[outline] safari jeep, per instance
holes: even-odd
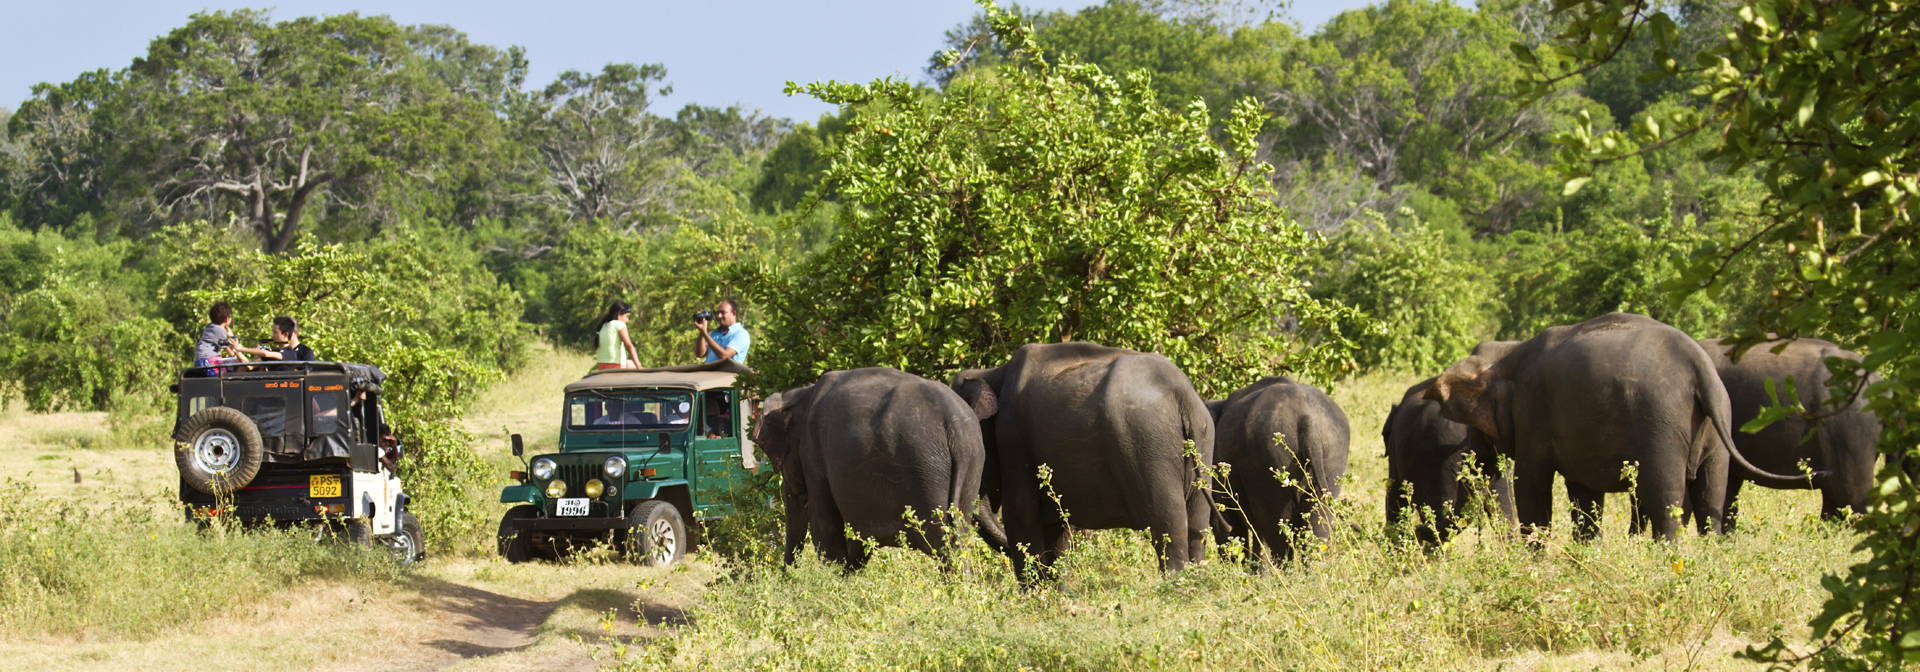
[[[638,562],[664,566],[682,559],[690,544],[689,523],[729,515],[732,507],[720,497],[741,479],[759,471],[742,421],[750,415],[750,404],[734,386],[737,375],[749,370],[727,359],[707,364],[644,369],[612,369],[595,372],[565,387],[558,453],[533,456],[526,469],[509,474],[518,484],[504,488],[499,501],[515,505],[504,514],[499,527],[499,553],[510,562],[524,562],[536,556],[550,558],[575,545],[606,543]],[[514,455],[524,456],[523,439],[512,436]]]
[[[380,397],[385,374],[374,366],[329,362],[292,362],[185,369],[172,389],[178,396],[174,438],[180,497],[188,520],[205,524],[216,518],[233,520],[243,525],[313,526],[319,534],[343,533],[355,543],[383,545],[403,564],[424,558],[423,533],[391,462],[398,459],[399,444],[386,429]],[[394,455],[382,461],[383,440]]]

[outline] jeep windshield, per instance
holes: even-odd
[[[567,403],[566,424],[568,431],[682,431],[690,426],[692,414],[692,397],[689,393],[624,391],[587,391],[570,397]]]

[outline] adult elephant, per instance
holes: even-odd
[[[1474,480],[1484,481],[1505,519],[1514,518],[1512,486],[1497,465],[1498,458],[1491,449],[1469,451],[1469,427],[1443,417],[1441,405],[1422,396],[1437,379],[1431,377],[1406,389],[1401,401],[1393,406],[1381,430],[1388,461],[1388,484],[1385,509],[1388,526],[1415,521],[1413,532],[1424,544],[1440,544],[1450,537],[1457,525],[1457,518],[1466,513]],[[1479,348],[1510,347],[1519,342],[1486,342]],[[1417,523],[1423,511],[1432,518],[1428,523]]]
[[[998,468],[1001,516],[1013,569],[1023,580],[1046,576],[1069,540],[1068,529],[1148,529],[1163,570],[1176,571],[1205,556],[1205,534],[1213,515],[1204,466],[1213,464],[1214,428],[1211,416],[1185,374],[1162,356],[1082,342],[1022,345],[1006,364],[990,369],[962,371],[952,382],[954,390],[976,411],[991,460]],[[1042,570],[1029,575],[1026,563],[1037,558]],[[1043,483],[1039,472],[1044,465],[1050,474]]]
[[[810,531],[816,550],[826,559],[858,570],[868,558],[865,542],[847,539],[846,528],[881,545],[906,545],[943,558],[958,521],[951,514],[973,515],[990,544],[1004,545],[1004,535],[980,491],[986,451],[972,409],[944,385],[890,368],[867,368],[826,373],[814,384],[770,396],[753,436],[783,476],[786,516],[785,562],[792,563]]]
[[[1798,471],[1803,463],[1816,470],[1832,472],[1821,486],[1823,518],[1842,519],[1849,512],[1864,513],[1871,488],[1881,426],[1875,415],[1865,410],[1864,394],[1833,399],[1827,386],[1831,375],[1824,362],[1831,357],[1861,362],[1860,356],[1825,340],[1804,338],[1763,341],[1751,347],[1737,361],[1731,358],[1732,347],[1715,338],[1698,341],[1713,360],[1731,401],[1734,446],[1756,465],[1772,471]],[[1815,425],[1802,415],[1789,416],[1754,434],[1737,430],[1773,403],[1766,391],[1766,380],[1773,380],[1779,395],[1785,396],[1785,380],[1793,378],[1795,392],[1808,414],[1821,419]],[[1737,496],[1747,477],[1737,472],[1729,474],[1725,503],[1729,529],[1737,522]],[[1803,490],[1814,486],[1801,478],[1786,486]]]
[[[1483,444],[1512,459],[1516,513],[1524,530],[1550,525],[1553,509],[1551,486],[1555,472],[1563,476],[1574,507],[1575,537],[1584,540],[1596,536],[1605,493],[1634,491],[1636,529],[1644,521],[1661,539],[1677,538],[1682,512],[1692,507],[1702,532],[1721,530],[1729,458],[1751,473],[1746,478],[1777,487],[1795,479],[1759,469],[1742,457],[1731,441],[1731,413],[1727,393],[1705,351],[1685,333],[1645,316],[1612,312],[1576,325],[1554,327],[1512,347],[1474,354],[1449,368],[1422,395],[1441,404],[1443,416],[1471,427],[1470,445],[1478,452]]]
[[[1267,377],[1230,394],[1226,399],[1207,402],[1216,425],[1215,462],[1229,466],[1224,480],[1215,480],[1214,500],[1224,503],[1222,539],[1237,538],[1247,543],[1250,559],[1258,563],[1262,546],[1275,562],[1292,558],[1293,530],[1308,529],[1321,539],[1329,538],[1330,501],[1339,496],[1350,449],[1350,426],[1344,411],[1323,391],[1282,376]]]

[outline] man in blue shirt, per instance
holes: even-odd
[[[699,332],[695,345],[696,355],[705,357],[704,361],[711,362],[725,357],[745,366],[751,342],[750,336],[744,327],[738,323],[737,306],[733,300],[727,299],[719,303],[714,312],[716,327],[710,330],[706,320],[697,320],[695,324]]]

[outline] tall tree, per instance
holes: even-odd
[[[274,23],[264,11],[196,13],[186,25],[157,40],[129,70],[140,79],[136,95],[139,147],[135,162],[151,188],[153,203],[162,214],[192,215],[232,208],[257,231],[267,252],[283,253],[302,230],[303,221],[317,205],[349,209],[366,206],[386,182],[431,179],[467,146],[468,130],[493,122],[490,100],[462,92],[456,86],[473,78],[447,77],[447,69],[422,66],[435,60],[414,50],[418,33],[386,18],[351,14]],[[493,77],[512,82],[517,64],[496,55]]]
[[[5,122],[8,141],[0,150],[0,206],[10,206],[21,224],[34,231],[48,226],[64,230],[82,215],[98,213],[105,207],[118,164],[116,146],[123,140],[113,128],[125,106],[119,95],[124,90],[124,77],[104,70],[85,73],[67,84],[35,84],[32,97]]]
[[[562,73],[521,111],[519,121],[528,143],[538,152],[535,172],[547,187],[532,197],[570,221],[602,221],[631,232],[652,221],[647,216],[668,206],[679,165],[674,159],[668,125],[648,110],[654,96],[670,94],[670,87],[660,86],[667,73],[663,65],[608,64],[597,75],[571,70]]]

